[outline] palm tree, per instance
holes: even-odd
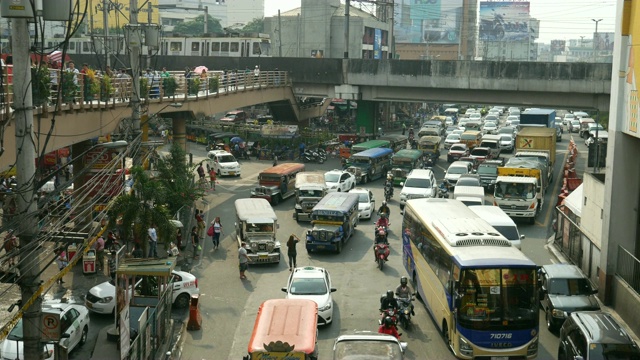
[[[171,147],[168,155],[158,160],[157,165],[157,169],[159,173],[158,180],[161,184],[162,196],[170,213],[174,214],[185,206],[192,206],[194,202],[204,196],[204,190],[198,186],[195,180],[195,166],[188,166],[186,159],[187,154],[184,149],[175,142]]]

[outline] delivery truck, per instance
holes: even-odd
[[[547,166],[547,172],[549,183],[553,178],[553,173],[556,155],[556,137],[557,135],[555,127],[550,128],[542,127],[525,127],[516,135],[515,148],[516,158],[534,158]]]
[[[520,127],[523,128],[529,126],[546,127],[555,129],[555,120],[556,114],[555,110],[549,109],[531,109],[524,112],[520,115]]]

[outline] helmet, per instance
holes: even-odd
[[[387,204],[387,202],[386,201],[382,201],[382,206],[388,205]]]
[[[388,299],[392,299],[394,296],[394,292],[391,290],[387,290],[387,291],[386,295]]]
[[[387,213],[381,213],[380,215],[380,219],[381,218],[383,219],[387,217]]]
[[[402,286],[406,286],[408,282],[408,280],[406,276],[402,276],[400,280],[400,282]]]
[[[390,317],[388,316],[384,318],[384,325],[388,326],[392,326],[393,324],[393,319]]]
[[[385,235],[384,230],[380,229],[382,230],[379,230],[378,235],[380,236],[384,236]]]

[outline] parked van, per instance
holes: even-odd
[[[316,301],[305,299],[271,299],[262,303],[258,311],[248,348],[248,355],[243,357],[243,360],[266,359],[283,360],[287,359],[308,360],[318,360],[317,335],[317,322],[318,310]]]
[[[511,241],[513,246],[521,250],[521,242],[525,237],[525,235],[520,235],[517,226],[511,217],[509,216],[498,206],[487,205],[485,206],[468,206],[471,210],[497,230],[498,232]]]
[[[224,117],[220,119],[220,122],[224,123],[245,124],[248,118],[248,116],[246,112],[241,110],[233,110],[235,111],[230,111],[226,113]]]
[[[455,186],[454,191],[453,198],[462,202],[467,206],[478,205],[484,205],[484,188],[480,186]]]

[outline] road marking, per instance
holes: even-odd
[[[547,225],[551,215],[551,208],[555,209],[555,206],[552,206],[553,202],[551,201],[559,196],[559,191],[558,187],[560,179],[564,179],[564,164],[566,163],[568,155],[568,151],[564,156],[561,166],[560,175],[555,176],[555,180],[553,186],[553,193],[552,193],[549,201],[549,205],[546,211],[544,218],[544,223],[535,222],[541,226],[545,226]],[[556,194],[556,189],[558,191]]]

